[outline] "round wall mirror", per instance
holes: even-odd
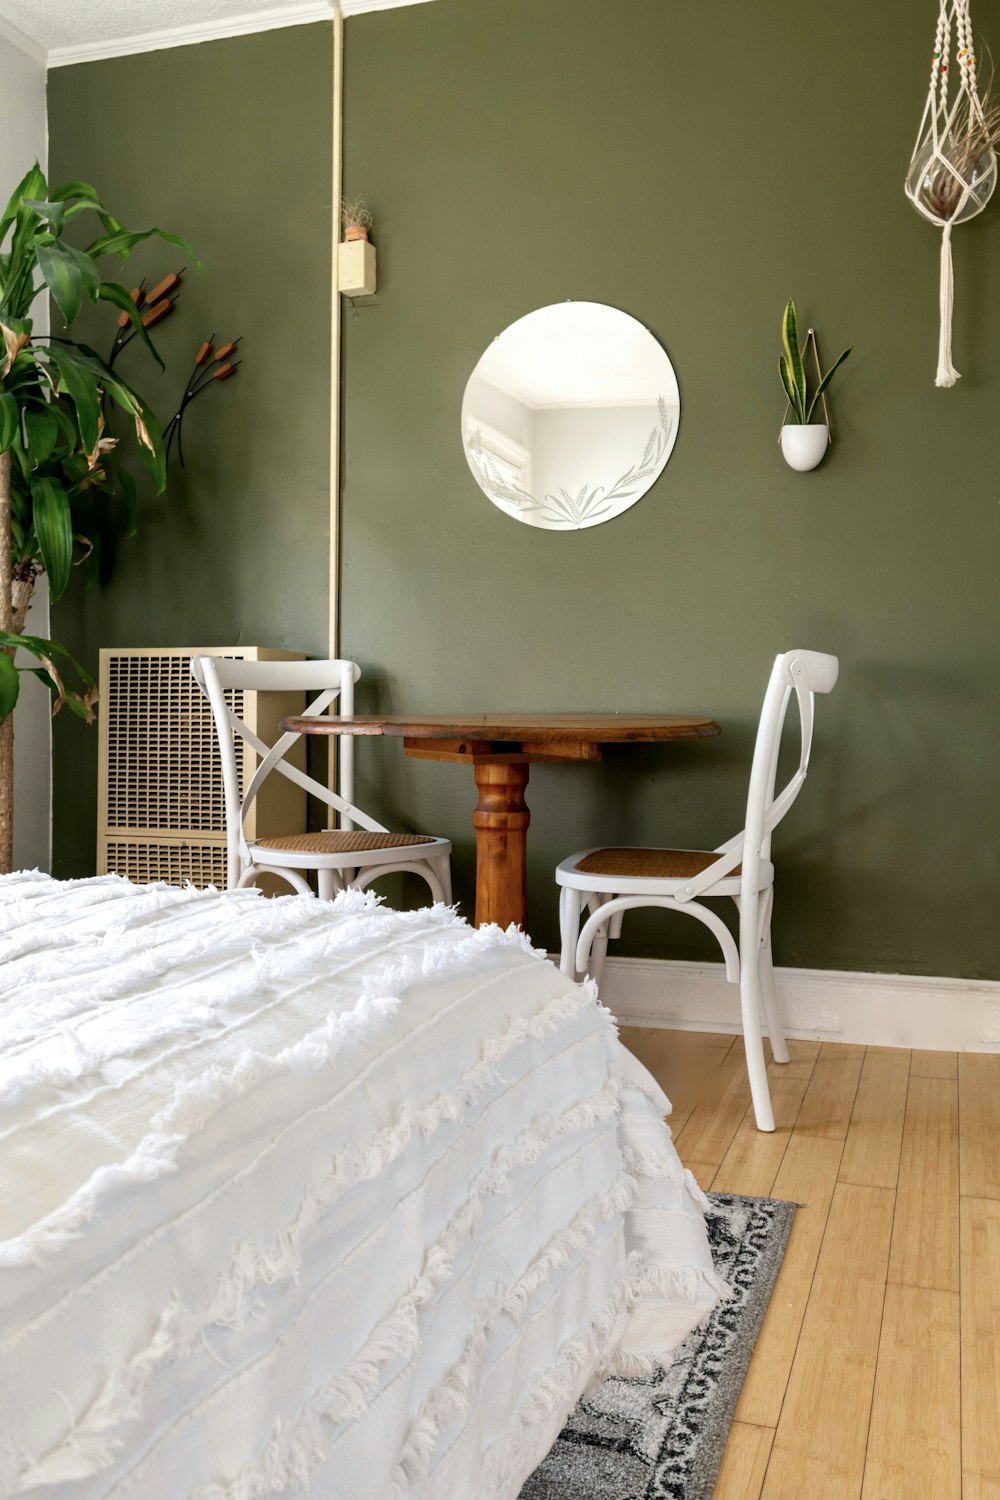
[[[466,386],[461,421],[464,452],[479,487],[502,512],[525,524],[545,529],[576,530],[606,522],[629,508],[650,488],[668,461],[676,439],[680,406],[677,379],[665,350],[641,323],[619,310],[599,303],[568,302],[540,308],[510,325],[483,354]]]

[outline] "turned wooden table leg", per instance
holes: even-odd
[[[528,763],[484,763],[475,764],[475,778],[479,793],[479,801],[473,815],[477,839],[476,926],[493,922],[505,927],[512,923],[526,927],[526,833],[531,816],[523,798],[529,775]]]

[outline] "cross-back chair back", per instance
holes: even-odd
[[[378,876],[395,871],[412,871],[427,881],[435,900],[450,900],[450,841],[438,838],[390,833],[382,824],[354,803],[354,741],[351,735],[336,735],[336,791],[287,759],[302,736],[300,731],[285,731],[269,746],[234,708],[228,697],[235,691],[316,693],[303,712],[314,717],[336,710],[340,717],[351,717],[354,707],[354,686],[361,674],[354,661],[335,659],[287,662],[260,662],[202,655],[192,658],[191,669],[213,712],[221,758],[226,817],[228,886],[250,885],[263,872],[275,873],[303,893],[311,890],[302,872],[316,870],[320,896],[330,897],[348,885],[363,887]],[[337,822],[326,831],[258,838],[248,835],[248,826],[263,785],[272,774],[281,775],[332,810]],[[237,745],[248,746],[257,762],[245,786]]]
[[[555,872],[560,888],[561,968],[573,976],[588,970],[599,981],[609,939],[620,937],[623,913],[632,908],[648,906],[685,912],[710,928],[722,948],[728,980],[740,984],[742,1024],[752,1095],[759,1129],[774,1130],[761,1035],[761,1009],[763,1005],[775,1061],[788,1061],[774,983],[770,933],[774,879],[771,851],[772,833],[797,799],[808,772],[813,739],[815,695],[832,691],[840,668],[836,656],[797,648],[777,656],[770,675],[756,735],[743,830],[713,850],[637,849],[587,849],[566,859]],[[800,737],[798,766],[780,792],[775,793],[783,728],[793,696],[798,706]],[[739,910],[739,943],[720,916],[700,898],[731,897]],[[580,923],[585,906],[591,914]]]

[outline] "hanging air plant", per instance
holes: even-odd
[[[940,0],[928,95],[905,185],[906,195],[923,216],[942,228],[940,279],[940,335],[936,385],[950,388],[960,377],[950,358],[953,297],[951,229],[982,211],[996,187],[997,163],[994,149],[1000,140],[1000,107],[989,103],[989,89],[981,96],[978,89],[969,5],[969,0]],[[956,47],[954,75],[949,68],[953,39]]]

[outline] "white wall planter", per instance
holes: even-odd
[[[790,423],[782,427],[780,435],[781,448],[786,461],[794,470],[807,471],[816,467],[822,459],[830,442],[829,426],[825,423],[801,424]]]

